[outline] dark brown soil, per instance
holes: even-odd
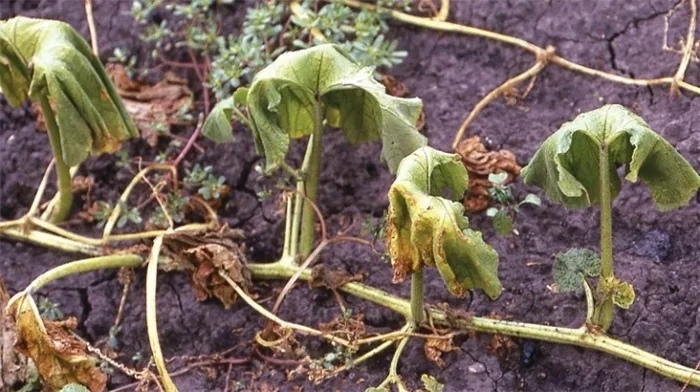
[[[696,201],[682,210],[661,214],[656,211],[644,186],[627,184],[614,204],[616,273],[636,287],[638,297],[631,309],[618,313],[610,333],[621,339],[692,368],[700,358],[700,322],[699,207]],[[451,20],[522,37],[542,46],[554,45],[559,53],[575,61],[610,72],[644,78],[671,75],[681,56],[662,50],[664,15],[675,3],[671,0],[625,2],[452,0]],[[460,350],[448,354],[443,370],[427,361],[418,340],[410,343],[399,370],[411,387],[418,388],[421,373],[433,374],[451,391],[678,391],[682,385],[608,355],[569,346],[523,342],[501,360],[487,350],[490,336],[458,340]],[[511,149],[525,165],[541,142],[563,122],[605,103],[620,103],[636,110],[698,169],[700,165],[700,135],[695,127],[700,105],[693,95],[670,97],[667,89],[628,87],[579,75],[551,66],[540,75],[532,93],[515,107],[498,100],[485,109],[470,130],[490,147]],[[524,208],[518,222],[521,235],[513,241],[498,238],[483,215],[470,218],[500,254],[500,276],[505,289],[499,301],[491,302],[478,292],[468,301],[451,299],[438,276],[430,270],[426,291],[430,303],[445,302],[483,315],[493,312],[518,320],[574,327],[581,324],[585,309],[583,295],[553,295],[545,286],[551,282],[552,255],[573,246],[598,248],[598,210],[569,211],[546,202],[542,208]],[[393,71],[425,104],[430,144],[448,151],[455,131],[479,99],[500,83],[530,66],[534,58],[518,49],[478,38],[443,34],[397,25],[392,30],[411,57]],[[265,321],[242,303],[227,311],[216,302],[197,303],[184,275],[163,274],[159,280],[158,313],[160,335],[166,357],[211,354],[250,340]],[[271,200],[259,204],[254,194],[265,184],[252,169],[256,161],[248,132],[239,129],[236,144],[217,147],[205,141],[206,155],[190,159],[213,165],[234,190],[219,212],[231,225],[247,230],[250,258],[256,261],[273,261],[281,246],[281,221]],[[337,132],[326,137],[320,205],[334,230],[345,217],[361,221],[369,216],[382,216],[391,176],[380,162],[378,144],[349,149]],[[46,135],[36,133],[29,108],[13,110],[0,100],[0,212],[3,218],[17,217],[26,210],[50,156]],[[78,316],[80,334],[94,342],[107,338],[122,291],[114,272],[100,272],[66,279],[43,291],[67,313]],[[318,387],[301,378],[287,380],[285,368],[255,358],[244,365],[233,366],[230,377],[247,385],[254,376],[253,391],[269,386],[285,391],[302,384],[305,390],[361,391],[385,378],[390,352]],[[0,275],[14,294],[40,273],[77,257],[4,240],[0,242]],[[120,359],[130,366],[144,366],[150,352],[145,332],[144,279],[140,272],[125,311],[124,327],[119,335]],[[129,15],[130,0],[95,1],[102,53],[106,57],[115,46],[127,47],[145,57]],[[392,286],[390,267],[366,250],[350,245],[338,245],[323,255],[324,264],[366,274],[368,283],[407,297],[408,285]],[[287,298],[280,315],[291,321],[312,325],[335,318],[340,313],[332,295],[324,290],[310,290],[303,284]],[[0,18],[17,14],[64,19],[88,35],[81,0],[11,1],[0,1]],[[99,199],[114,198],[130,177],[115,166],[113,157],[92,159],[84,168],[98,179]],[[223,391],[227,366],[219,366],[213,374],[195,370],[175,379],[181,391]],[[386,310],[346,296],[347,304],[357,313],[364,313],[369,327],[387,332],[400,326],[402,319]],[[671,17],[670,43],[678,42],[688,24],[687,6]],[[257,289],[264,298],[282,283],[261,282]],[[328,347],[306,340],[308,351],[321,355]],[[533,361],[521,361],[521,348],[537,352]],[[111,388],[131,382],[116,371]],[[698,82],[698,67],[692,63],[686,79]],[[134,143],[134,154],[149,154],[143,143]],[[245,358],[250,348],[243,346],[233,354]],[[138,351],[145,357],[137,363],[129,359]],[[515,192],[537,191],[518,184]],[[175,361],[169,366],[174,370],[182,364]]]

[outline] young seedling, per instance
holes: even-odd
[[[394,271],[394,282],[400,282],[411,274],[411,330],[425,320],[423,301],[423,269],[427,266],[436,267],[450,292],[457,296],[464,296],[468,290],[481,289],[493,300],[503,291],[498,276],[498,254],[483,241],[481,233],[469,229],[468,221],[464,214],[464,205],[453,200],[461,200],[466,190],[468,174],[458,155],[444,153],[428,147],[422,147],[403,160],[398,168],[397,177],[389,191],[389,209],[386,233],[387,245]],[[396,359],[392,364],[389,377],[378,388],[382,388],[392,383],[400,384],[395,367]],[[403,343],[399,346],[395,359],[400,353]]]
[[[281,55],[276,61],[258,73],[249,90],[241,87],[229,98],[218,103],[204,124],[203,133],[216,142],[233,142],[231,119],[234,114],[239,118],[244,118],[253,133],[256,151],[266,159],[266,172],[283,167],[297,176],[297,194],[287,209],[287,226],[283,259],[288,262],[298,255],[308,256],[313,249],[315,215],[312,206],[316,199],[322,160],[322,136],[324,125],[342,129],[347,139],[354,145],[376,140],[383,142],[382,157],[395,172],[401,159],[426,143],[425,137],[418,133],[415,127],[422,105],[419,99],[396,98],[386,94],[383,86],[372,78],[373,69],[360,66],[335,45],[328,44]],[[291,169],[285,162],[290,140],[310,137],[301,169]],[[249,118],[241,112],[243,106],[249,114]]]
[[[612,200],[620,192],[621,182],[617,174],[618,167],[625,165],[626,179],[633,183],[640,179],[649,188],[659,210],[665,211],[685,205],[700,186],[700,177],[686,160],[676,151],[674,147],[652,130],[645,121],[620,105],[606,105],[596,110],[582,114],[564,125],[544,142],[522,174],[525,183],[542,187],[550,199],[569,208],[584,208],[597,204],[601,210],[601,256],[600,277],[598,281],[593,322],[604,330],[608,330],[613,318],[613,304],[627,308],[634,299],[634,293],[630,285],[615,278],[613,266],[612,219]],[[567,262],[577,264],[581,261]]]
[[[139,135],[99,60],[92,52],[85,40],[67,24],[62,22],[18,17],[0,23],[0,88],[11,106],[17,107],[27,98],[41,105],[43,117],[46,123],[52,150],[55,158],[58,181],[58,197],[50,216],[53,222],[63,221],[69,213],[72,203],[72,183],[70,168],[78,165],[91,154],[118,152],[121,141]]]
[[[512,233],[519,234],[514,227],[516,216],[521,206],[528,204],[539,206],[541,205],[541,201],[539,197],[533,194],[529,194],[521,201],[517,202],[511,191],[510,185],[504,184],[508,177],[507,173],[503,172],[497,174],[493,173],[489,174],[488,179],[492,185],[488,192],[496,206],[486,209],[486,215],[492,218],[492,224],[497,233],[505,237]]]

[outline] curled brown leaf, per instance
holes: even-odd
[[[479,136],[474,136],[462,141],[459,145],[456,152],[461,156],[463,164],[467,169],[469,176],[469,187],[464,199],[464,203],[465,209],[469,212],[479,212],[484,210],[489,206],[490,200],[489,189],[492,185],[488,179],[489,174],[496,173],[506,173],[508,176],[503,185],[507,185],[515,181],[520,174],[521,167],[517,163],[515,155],[510,150],[488,151],[481,142]]]
[[[140,131],[143,139],[153,147],[157,147],[158,137],[165,132],[169,132],[172,125],[182,124],[181,115],[192,107],[193,93],[187,86],[187,81],[170,72],[166,73],[163,79],[154,85],[143,84],[130,79],[123,65],[117,64],[107,64],[106,70],[124,104],[127,111]]]
[[[164,264],[163,268],[170,270],[185,270],[191,273],[195,296],[199,302],[214,297],[220,300],[228,310],[238,297],[234,289],[219,275],[219,271],[225,271],[228,276],[245,290],[251,285],[251,275],[246,266],[245,247],[243,242],[244,236],[240,230],[233,230],[225,226],[223,226],[216,231],[209,231],[197,233],[178,233],[167,236],[164,241],[164,249],[163,254],[170,258],[172,262]]]
[[[438,337],[433,338],[429,338],[425,339],[424,346],[424,351],[427,358],[441,368],[445,365],[444,361],[442,358],[442,354],[452,351],[457,350],[452,341],[452,337],[446,338]]]

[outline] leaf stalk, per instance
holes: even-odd
[[[72,180],[70,172],[70,168],[64,160],[58,125],[53,111],[46,95],[42,95],[39,100],[42,109],[42,113],[46,124],[52,150],[54,155],[56,171],[57,175],[58,201],[53,207],[50,217],[51,222],[57,223],[65,220],[70,212],[73,200],[72,185]]]
[[[411,318],[415,326],[421,324],[425,318],[424,309],[424,273],[423,268],[421,268],[411,274],[411,292],[410,296],[411,314]]]
[[[612,203],[608,146],[603,142],[600,149],[599,156],[600,203],[600,227],[601,237],[600,241],[601,255],[601,280],[614,276],[613,263],[612,219]],[[606,332],[612,323],[614,308],[612,298],[600,298],[594,313],[594,322],[601,327]]]
[[[323,116],[322,104],[318,95],[315,104],[314,130],[310,142],[310,159],[308,163],[308,167],[303,170],[306,175],[306,178],[304,190],[307,200],[304,200],[301,224],[301,233],[299,253],[305,258],[312,252],[315,238],[315,225],[314,223],[316,215],[314,210],[312,204],[316,202],[320,178],[322,146]]]

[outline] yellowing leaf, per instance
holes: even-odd
[[[636,295],[633,286],[629,283],[625,282],[621,282],[617,287],[613,295],[613,302],[618,306],[624,309],[628,309],[633,303],[636,297]]]
[[[424,386],[428,392],[443,392],[445,388],[445,386],[439,382],[433,377],[427,374],[423,374],[421,377],[421,380]]]
[[[330,126],[343,129],[346,138],[355,145],[375,140],[383,140],[382,156],[392,171],[396,170],[401,159],[426,143],[426,138],[416,131],[415,125],[421,113],[422,103],[418,98],[410,99],[393,97],[385,93],[385,88],[373,78],[372,69],[363,67],[353,61],[335,45],[325,44],[294,52],[288,52],[280,56],[271,64],[256,75],[246,96],[247,106],[253,121],[253,131],[256,150],[266,158],[268,167],[273,167],[282,162],[287,153],[290,140],[310,135],[314,130],[316,105],[319,100],[323,107],[324,116]],[[205,129],[204,133],[216,141],[229,141],[233,138],[221,134],[223,127]],[[217,112],[212,114],[218,117],[227,112]]]
[[[620,189],[621,183],[616,171],[619,166],[626,165],[626,180],[636,182],[638,178],[649,187],[659,210],[666,210],[685,205],[700,186],[700,178],[691,165],[665,140],[653,131],[644,120],[620,105],[606,105],[596,110],[582,114],[564,125],[544,142],[522,174],[525,183],[538,186],[544,189],[551,200],[571,208],[580,208],[599,203],[600,188],[599,165],[599,154],[604,145],[608,148],[612,196],[616,196]]]
[[[42,320],[38,315],[38,311],[32,297],[27,295],[12,302],[7,312],[15,318],[17,330],[17,341],[15,348],[24,355],[32,359],[42,380],[50,390],[57,391],[69,384],[79,384],[84,385],[92,392],[102,392],[105,388],[107,377],[96,365],[96,361],[87,354],[87,345],[67,331],[75,327],[75,319],[64,322],[54,322]]]
[[[17,107],[28,97],[35,101],[47,95],[55,114],[58,125],[63,156],[68,165],[74,166],[85,160],[90,152],[95,154],[117,151],[120,141],[139,135],[99,60],[92,52],[85,40],[67,24],[62,22],[21,17],[16,17],[0,24],[0,86],[11,106]]]
[[[633,303],[636,297],[634,289],[631,284],[619,280],[614,277],[610,277],[606,278],[601,278],[597,289],[598,301],[601,302],[612,298],[614,304],[624,309],[628,309]]]
[[[464,195],[467,173],[458,155],[444,153],[424,146],[402,160],[397,173],[397,177],[389,192],[389,208],[387,234],[387,245],[392,261],[395,281],[401,281],[409,274],[426,266],[436,266],[451,293],[462,297],[470,289],[482,289],[492,300],[500,295],[502,288],[497,276],[498,256],[492,248],[484,242],[480,233],[469,229],[462,204],[450,200],[460,199]],[[441,197],[450,194],[450,199]]]

